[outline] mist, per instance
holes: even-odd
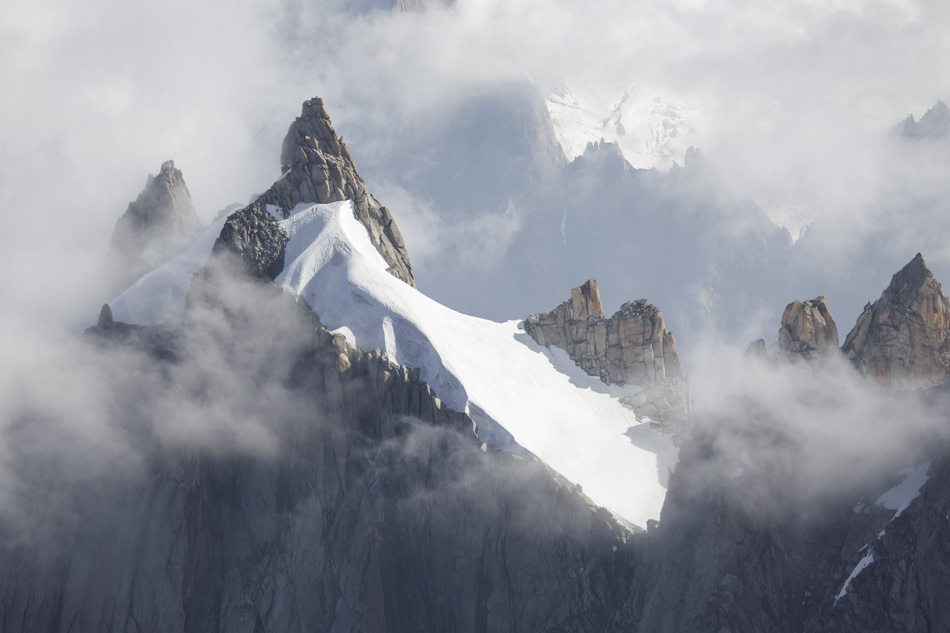
[[[529,81],[545,95],[563,85],[610,105],[628,88],[681,103],[691,112],[691,131],[676,147],[702,147],[721,196],[753,204],[798,237],[792,272],[767,299],[736,310],[737,329],[697,326],[681,343],[700,407],[709,419],[730,418],[742,381],[741,346],[758,337],[773,340],[781,308],[792,299],[826,294],[844,335],[862,307],[915,252],[923,251],[938,278],[949,278],[947,144],[901,140],[893,130],[910,113],[919,119],[938,99],[950,99],[950,8],[938,2],[702,2],[594,3],[470,0],[427,4],[418,12],[393,12],[382,6],[264,1],[132,5],[100,0],[81,6],[54,0],[0,8],[0,78],[10,87],[0,111],[0,203],[6,211],[0,247],[3,402],[6,440],[0,446],[3,473],[9,474],[29,454],[81,478],[136,471],[144,458],[129,427],[140,419],[167,444],[263,454],[276,450],[269,410],[286,400],[278,385],[260,401],[247,395],[258,375],[233,377],[233,360],[190,347],[187,368],[171,382],[153,375],[150,358],[134,351],[99,351],[68,336],[106,300],[98,286],[113,224],[162,161],[172,158],[183,171],[200,217],[207,223],[227,204],[246,201],[278,178],[280,141],[305,98],[321,95],[376,196],[394,211],[415,264],[458,292],[510,319],[552,308],[591,272],[560,269],[535,304],[521,304],[523,287],[465,284],[465,269],[504,269],[518,236],[534,229],[514,205],[497,208],[479,198],[469,203],[461,217],[451,216],[396,171],[424,172],[427,164],[405,163],[404,142],[427,143],[472,97],[505,82]],[[839,466],[856,459],[869,468],[912,455],[919,437],[942,432],[943,418],[911,396],[891,397],[836,362],[808,376],[791,369],[762,370],[753,384],[763,419],[791,437],[810,477],[793,484],[807,492],[826,482],[855,483]],[[3,497],[16,505],[41,485],[4,477]],[[247,339],[252,348],[280,341],[278,329]],[[678,316],[649,294],[675,323]],[[670,295],[699,290],[670,286]],[[611,296],[614,306],[637,296]]]

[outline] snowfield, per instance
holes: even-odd
[[[891,520],[899,517],[921,493],[922,486],[929,480],[929,469],[934,460],[929,460],[917,466],[901,470],[899,474],[905,475],[903,481],[890,489],[878,498],[874,505],[880,505],[888,509],[896,511]]]
[[[364,350],[381,349],[395,362],[419,367],[423,378],[449,407],[469,413],[475,419],[480,440],[503,450],[532,453],[573,483],[578,483],[592,500],[627,521],[644,528],[648,519],[658,519],[665,496],[669,470],[675,465],[678,451],[669,437],[659,433],[620,404],[619,398],[636,388],[608,386],[578,368],[563,350],[541,347],[519,328],[519,320],[499,323],[460,314],[432,300],[386,272],[387,264],[371,244],[367,230],[354,216],[350,201],[321,205],[299,204],[285,220],[278,207],[267,208],[288,236],[284,270],[276,280],[286,290],[305,299],[327,328],[343,333],[351,343]],[[217,223],[206,230],[188,253],[145,276],[110,303],[116,320],[142,324],[155,323],[181,311],[190,276],[205,262],[221,226]]]

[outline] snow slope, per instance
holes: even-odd
[[[141,277],[109,304],[115,320],[127,323],[150,325],[159,323],[178,314],[184,309],[188,289],[193,275],[205,264],[209,257],[214,244],[228,217],[221,217],[204,230],[186,252],[153,270]]]
[[[618,402],[619,396],[630,394],[630,388],[609,387],[577,368],[562,350],[542,348],[520,329],[518,321],[498,323],[457,313],[432,300],[386,272],[387,265],[371,243],[365,227],[354,218],[350,201],[323,205],[299,205],[286,220],[276,207],[268,208],[288,236],[284,270],[276,280],[285,289],[304,298],[328,328],[344,333],[360,349],[382,348],[393,361],[421,368],[421,376],[450,408],[469,412],[477,423],[481,440],[508,451],[528,450],[572,482],[580,484],[587,495],[622,518],[643,528],[647,520],[659,518],[669,471],[676,462],[677,450],[669,438],[655,431]],[[149,280],[148,275],[115,300],[114,318],[139,323],[154,322],[147,309],[166,316],[180,306],[165,301],[171,277],[166,272]],[[170,270],[181,270],[201,259],[189,251],[184,262],[169,262]]]

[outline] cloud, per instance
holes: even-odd
[[[870,247],[887,252],[851,303],[874,298],[895,270],[922,249],[937,273],[950,270],[945,151],[935,146],[903,145],[885,134],[910,112],[920,116],[938,98],[950,99],[950,8],[940,2],[867,0],[754,2],[750,0],[650,2],[597,1],[582,5],[564,0],[461,0],[451,5],[432,4],[421,12],[355,11],[349,3],[257,0],[133,4],[102,0],[76,5],[60,0],[43,0],[0,7],[0,77],[6,90],[0,120],[0,197],[5,229],[0,232],[2,315],[11,353],[2,368],[14,389],[2,395],[46,403],[40,413],[54,417],[77,411],[72,427],[52,428],[49,436],[112,456],[124,454],[125,444],[85,442],[108,434],[110,393],[97,392],[98,371],[72,343],[63,343],[53,327],[79,322],[106,300],[95,289],[114,222],[164,160],[172,157],[183,171],[202,219],[209,220],[221,207],[264,190],[277,175],[280,142],[301,101],[316,94],[325,98],[338,132],[345,135],[359,165],[372,164],[377,173],[400,158],[399,145],[489,84],[529,76],[546,88],[562,81],[607,101],[631,86],[675,100],[696,112],[696,143],[719,170],[733,192],[819,217],[800,257],[811,260],[812,279],[821,272],[848,284],[856,254]],[[458,231],[421,198],[395,184],[379,193],[419,249],[419,266],[458,254],[472,262],[497,256],[518,227],[517,216],[476,214],[465,222],[479,237],[456,252]],[[804,419],[814,414],[768,380],[760,388]],[[167,430],[195,442],[221,435],[221,427],[182,425]],[[234,429],[235,439],[267,444],[256,428]],[[843,405],[834,408],[844,420],[875,412]],[[835,374],[846,393],[865,393]],[[843,439],[808,426],[823,441]],[[697,360],[694,385],[707,377]],[[124,359],[136,374],[141,359]],[[213,423],[228,418],[219,412],[206,418]]]
[[[766,5],[741,0],[625,3],[603,0],[582,7],[570,2],[463,0],[447,6],[436,2],[417,12],[384,11],[384,3],[301,2],[276,0],[131,5],[100,0],[77,7],[59,0],[3,8],[0,77],[10,87],[0,123],[0,201],[9,219],[3,242],[3,291],[34,318],[60,319],[80,306],[88,311],[87,297],[114,221],[162,161],[173,157],[184,173],[202,218],[264,189],[276,176],[281,136],[303,100],[317,93],[326,98],[338,130],[349,138],[359,164],[394,159],[393,145],[486,84],[529,76],[547,86],[562,81],[610,96],[634,85],[691,106],[699,113],[695,139],[739,193],[828,216],[836,234],[855,234],[855,249],[879,213],[869,210],[894,163],[881,160],[877,136],[912,111],[919,115],[939,97],[950,95],[948,9],[936,2],[859,0],[825,3],[791,0]],[[38,278],[48,290],[35,292]]]
[[[756,517],[815,517],[830,509],[847,511],[862,498],[874,499],[896,482],[897,472],[932,458],[947,446],[950,436],[947,423],[945,390],[895,392],[883,389],[877,383],[858,374],[841,355],[816,363],[746,362],[740,375],[733,364],[720,362],[720,371],[743,381],[743,391],[724,395],[694,417],[696,441],[681,453],[680,491],[702,496],[726,493],[735,505]]]

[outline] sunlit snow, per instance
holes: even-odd
[[[114,319],[121,322],[148,325],[160,323],[178,314],[184,309],[187,292],[192,277],[208,260],[213,246],[228,217],[221,217],[201,232],[196,240],[185,253],[146,274],[135,282],[119,296],[109,303]]]
[[[460,314],[432,300],[386,272],[387,265],[371,243],[365,227],[354,217],[350,201],[321,205],[299,205],[286,220],[277,208],[268,208],[288,236],[284,270],[276,280],[285,289],[304,298],[328,328],[341,333],[362,350],[382,349],[393,361],[418,367],[423,378],[449,407],[469,412],[477,423],[479,438],[500,449],[533,453],[567,479],[582,486],[585,495],[639,527],[658,517],[665,495],[668,474],[679,453],[669,437],[658,432],[620,404],[619,398],[633,389],[607,385],[578,368],[563,350],[540,347],[522,331],[517,320],[499,323]],[[135,323],[154,323],[181,311],[191,274],[204,263],[221,227],[210,227],[187,254],[141,279],[112,303],[115,319]]]

